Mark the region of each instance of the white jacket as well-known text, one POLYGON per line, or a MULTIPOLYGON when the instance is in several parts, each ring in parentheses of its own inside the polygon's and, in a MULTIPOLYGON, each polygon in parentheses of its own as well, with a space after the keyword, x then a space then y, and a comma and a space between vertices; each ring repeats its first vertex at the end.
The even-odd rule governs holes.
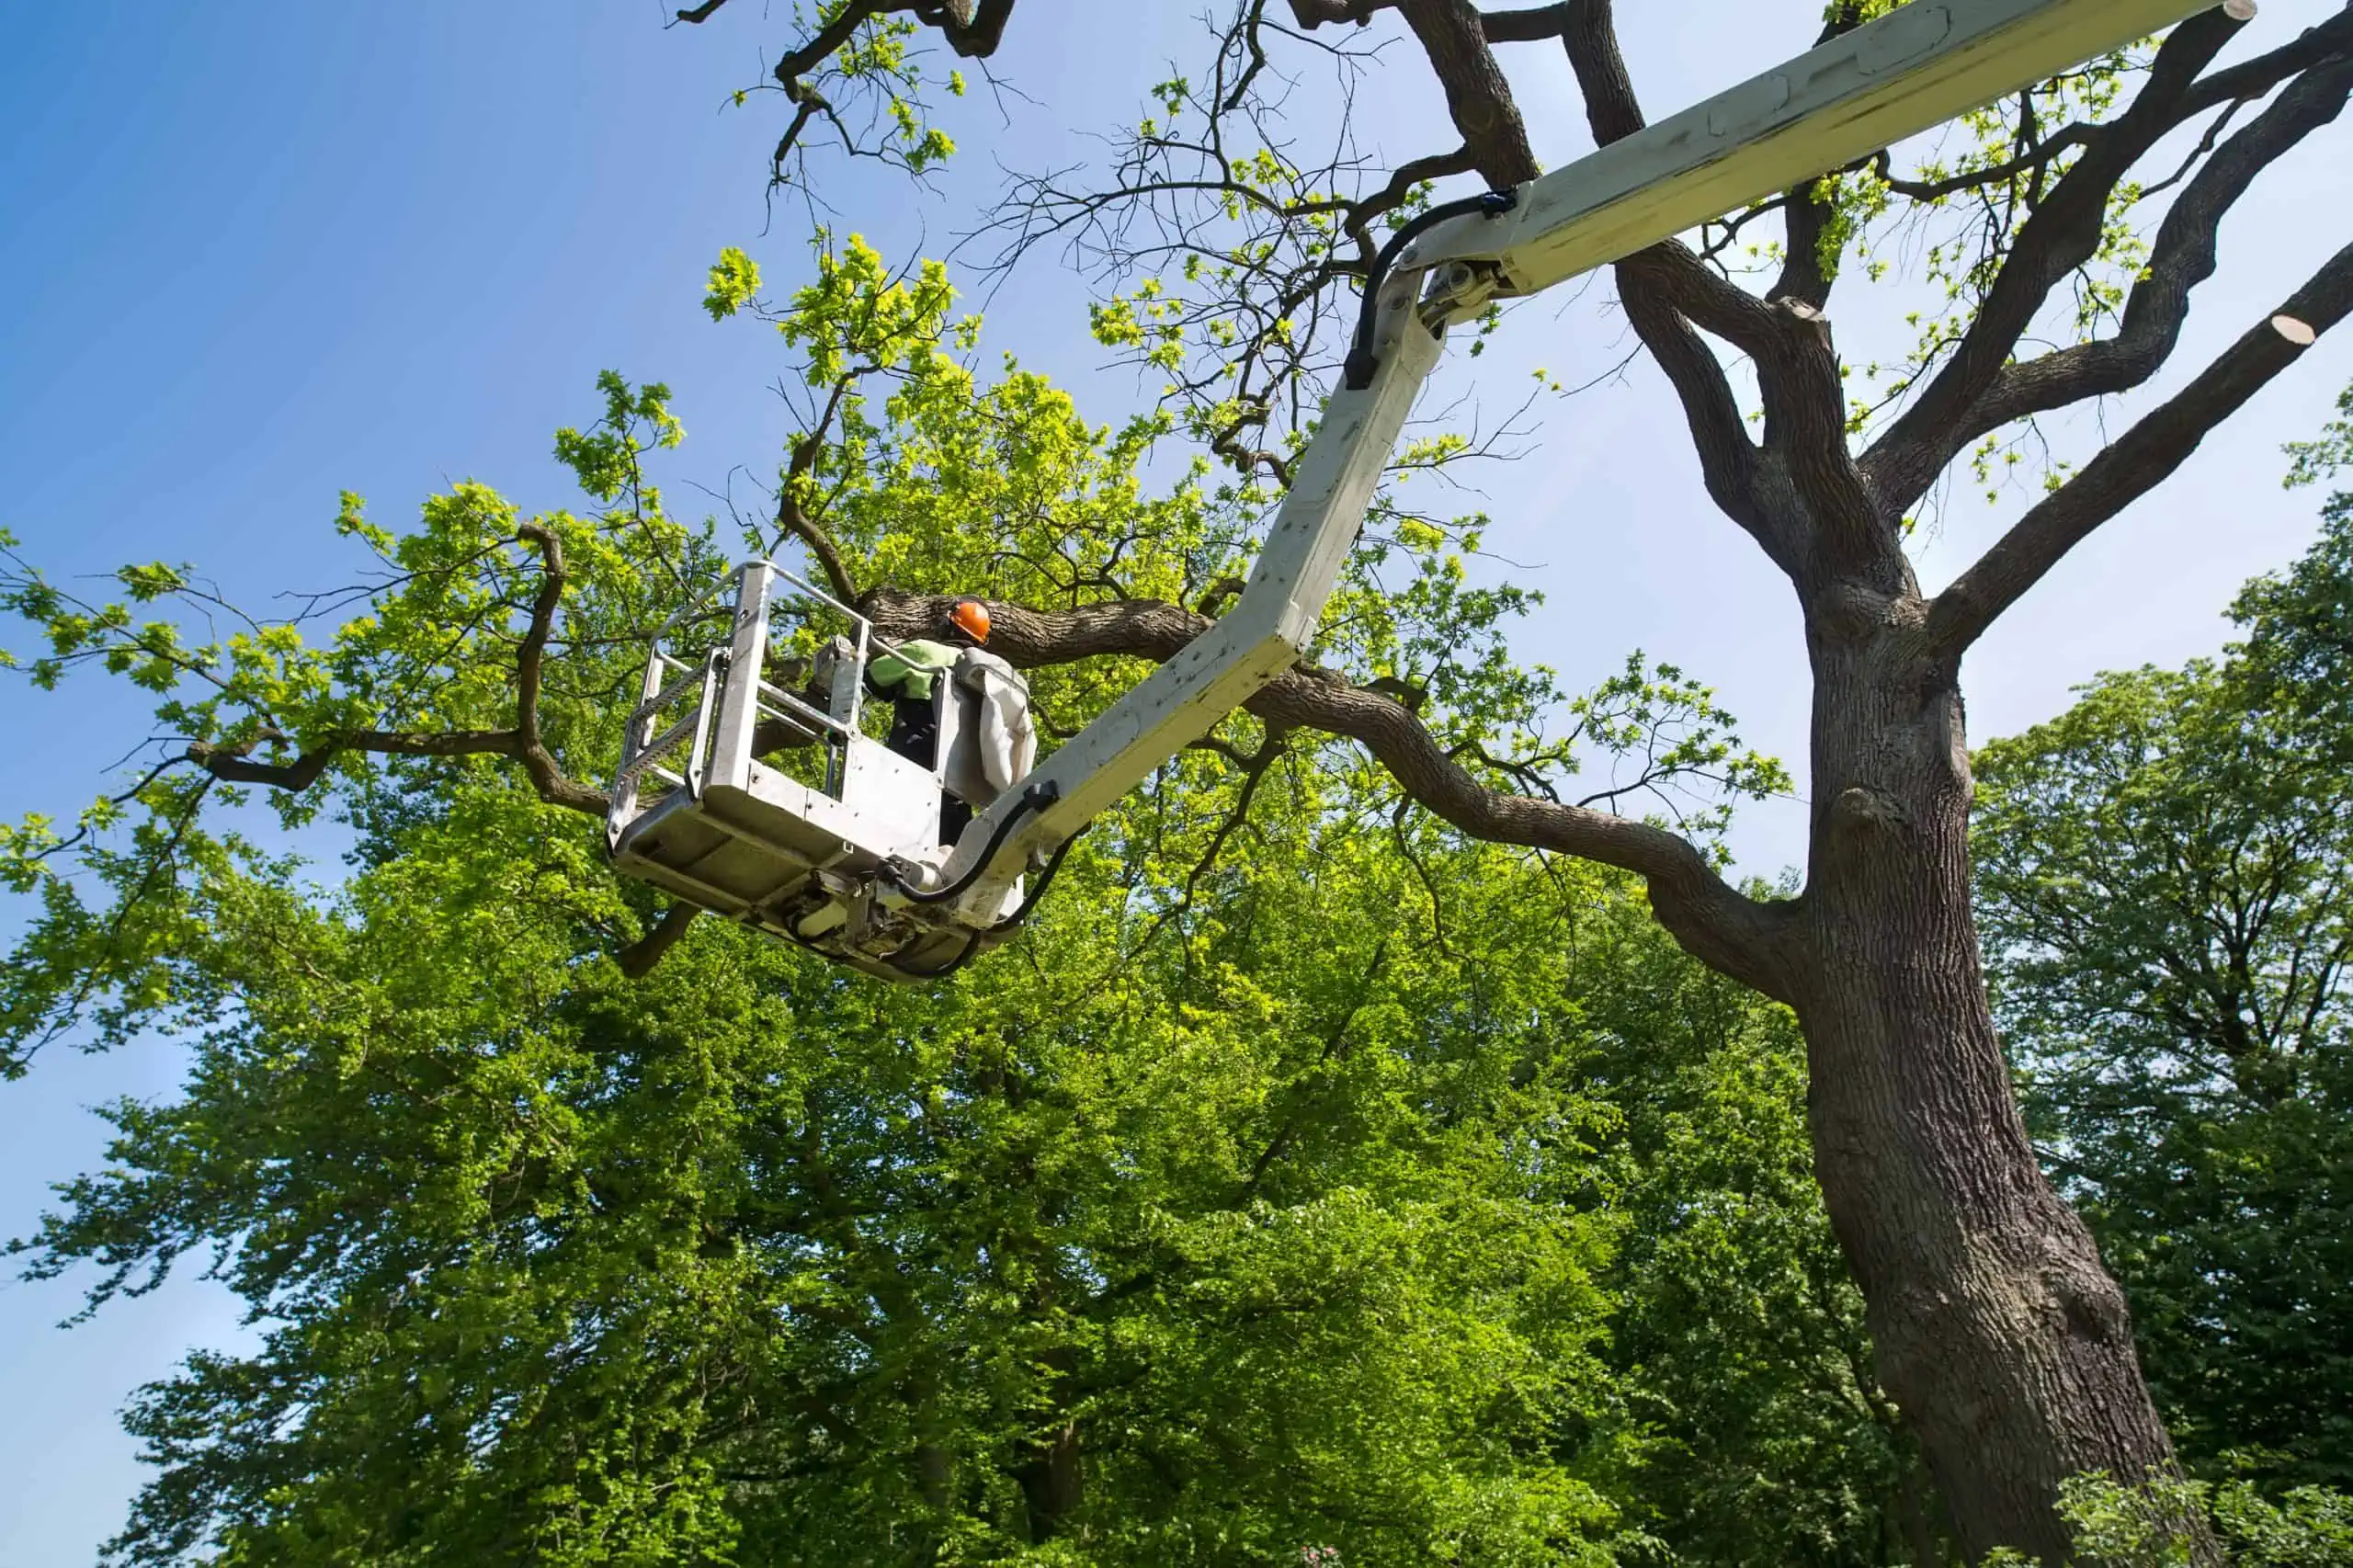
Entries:
POLYGON ((965 649, 957 667, 957 680, 980 693, 981 701, 977 737, 983 773, 990 785, 999 791, 1007 790, 1029 772, 1035 758, 1036 738, 1025 681, 1006 661, 980 648, 965 649))

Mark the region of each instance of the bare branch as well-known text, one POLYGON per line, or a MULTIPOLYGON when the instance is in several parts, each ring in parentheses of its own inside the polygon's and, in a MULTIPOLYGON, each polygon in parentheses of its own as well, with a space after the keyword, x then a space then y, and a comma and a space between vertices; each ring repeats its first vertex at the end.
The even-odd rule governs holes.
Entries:
POLYGON ((2110 197, 2133 164, 2185 117, 2184 98, 2198 74, 2244 25, 2217 6, 2177 28, 2158 51, 2148 81, 2121 117, 2086 134, 2083 153, 2020 227, 2008 255, 1947 364, 1872 449, 1871 478, 1898 506, 1923 493, 1959 448, 1949 443, 1949 433, 1965 425, 1969 409, 1998 381, 2023 336, 2056 285, 2097 253, 2110 197))
POLYGON ((2176 395, 2137 422, 2072 479, 2031 509, 1932 603, 1927 626, 1931 654, 1939 661, 1957 659, 1985 629, 2094 529, 2170 475, 2199 446, 2204 436, 2298 358, 2315 338, 2353 311, 2353 244, 2339 252, 2268 318, 2247 331, 2176 395))
POLYGON ((1892 155, 1883 150, 1872 159, 1880 178, 1892 191, 1918 202, 1931 202, 1960 192, 2001 184, 2046 167, 2063 153, 2087 142, 2096 128, 2084 122, 2072 122, 2056 132, 2033 143, 2027 151, 2000 163, 1933 180, 1910 180, 1893 175, 1892 155))
POLYGON ((1233 836, 1247 820, 1256 793, 1274 763, 1287 751, 1287 733, 1270 724, 1256 751, 1242 755, 1228 744, 1213 748, 1238 765, 1243 779, 1233 806, 1222 817, 1203 851, 1188 874, 1177 900, 1159 915, 1152 928, 1153 933, 1192 910, 1201 881, 1212 869, 1233 836))
POLYGON ((1419 185, 1443 177, 1474 171, 1478 159, 1468 143, 1449 153, 1412 159, 1397 166, 1381 190, 1350 205, 1343 227, 1363 244, 1371 223, 1404 201, 1419 185))
POLYGON ((2190 290, 2214 272, 2221 221, 2263 169, 2341 114, 2353 89, 2353 57, 2311 71, 2217 151, 2177 198, 2158 229, 2144 273, 2130 293, 2120 329, 2112 337, 2075 346, 2002 369, 1973 404, 1928 441, 1923 432, 1913 431, 1906 446, 1894 429, 1866 456, 1865 464, 1895 505, 1908 505, 1951 457, 1985 434, 2015 421, 2094 396, 2123 392, 2148 380, 2170 358, 2188 313, 2190 290))
MULTIPOLYGON (((855 38, 860 27, 879 17, 904 13, 941 32, 960 56, 985 58, 999 45, 1014 0, 983 0, 976 9, 972 0, 848 0, 825 24, 779 60, 770 74, 796 112, 771 153, 771 185, 786 184, 785 167, 811 120, 822 114, 832 123, 847 153, 898 162, 885 148, 861 146, 833 104, 810 77, 855 38)), ((700 23, 726 0, 707 0, 707 4, 676 13, 675 21, 700 23)))

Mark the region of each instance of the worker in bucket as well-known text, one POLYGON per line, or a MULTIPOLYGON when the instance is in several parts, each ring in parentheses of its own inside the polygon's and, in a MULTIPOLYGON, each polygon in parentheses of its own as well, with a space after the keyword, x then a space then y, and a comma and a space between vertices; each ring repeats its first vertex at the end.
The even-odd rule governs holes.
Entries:
MULTIPOLYGON (((983 651, 991 625, 987 609, 978 599, 961 598, 951 607, 946 637, 906 642, 871 660, 864 676, 869 691, 893 703, 893 723, 884 744, 890 750, 929 770, 938 770, 938 683, 962 674, 981 698, 977 726, 981 771, 992 790, 1004 790, 1023 771, 1034 744, 1025 690, 1008 665, 983 651)), ((952 845, 972 819, 972 803, 944 791, 939 842, 952 845)))

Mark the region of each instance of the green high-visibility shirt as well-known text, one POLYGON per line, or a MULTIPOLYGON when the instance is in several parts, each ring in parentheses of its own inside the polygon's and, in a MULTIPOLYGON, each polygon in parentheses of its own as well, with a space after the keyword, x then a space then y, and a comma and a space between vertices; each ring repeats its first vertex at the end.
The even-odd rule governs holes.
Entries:
POLYGON ((873 687, 893 697, 904 696, 920 701, 931 698, 937 678, 953 668, 961 655, 960 648, 938 642, 920 640, 899 644, 895 653, 882 653, 870 663, 866 676, 873 687))

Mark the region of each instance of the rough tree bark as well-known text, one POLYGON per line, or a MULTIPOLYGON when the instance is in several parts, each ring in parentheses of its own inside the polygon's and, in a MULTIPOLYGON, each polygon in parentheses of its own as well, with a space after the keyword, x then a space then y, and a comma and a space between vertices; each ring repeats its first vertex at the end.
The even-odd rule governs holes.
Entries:
POLYGON ((1835 584, 1806 619, 1815 685, 1812 755, 1817 802, 1795 973, 1795 1006, 1808 1047, 1811 1119, 1817 1173, 1835 1230, 1864 1298, 1881 1379, 1915 1432, 1971 1556, 2005 1544, 2055 1562, 2067 1543, 2051 1507, 2059 1480, 2086 1470, 2132 1477, 2172 1463, 2171 1446, 2141 1376, 2122 1294, 2102 1268, 2089 1233, 2042 1177, 2015 1105, 1980 972, 1966 852, 1970 777, 1958 682, 1927 657, 1924 601, 1908 582, 1835 584))
MULTIPOLYGON (((1788 575, 1802 608, 1814 686, 1809 759, 1814 803, 1805 891, 1792 902, 1756 903, 1726 887, 1688 843, 1655 828, 1490 788, 1470 775, 1391 697, 1318 669, 1293 671, 1249 704, 1268 721, 1359 739, 1418 801, 1472 835, 1586 856, 1644 875, 1661 921, 1700 960, 1792 1006, 1807 1039, 1816 1168, 1832 1221, 1866 1301, 1881 1379, 1915 1430, 1963 1547, 1973 1558, 2002 1545, 2057 1562, 2068 1546, 2054 1504, 2061 1481, 2086 1470, 2132 1479, 2174 1459, 2138 1366, 2125 1302, 2084 1228, 2038 1169, 2012 1095, 1981 971, 1966 851, 1971 785, 1959 672, 1971 642, 2075 544, 2176 469, 2203 437, 2353 308, 2353 245, 2040 503, 1941 595, 1923 595, 1903 551, 1903 518, 1972 441, 2018 418, 2143 384, 2174 352, 2193 288, 2214 269, 2217 226, 2256 175, 2341 113, 2353 85, 2353 5, 2271 51, 2209 72, 2252 7, 2206 12, 2169 35, 2131 105, 2113 119, 2035 132, 2007 167, 2036 169, 2036 200, 1966 333, 1880 440, 1855 453, 1825 307, 1836 276, 1817 247, 1829 218, 1810 185, 1784 196, 1789 259, 1761 297, 1735 285, 1673 242, 1617 265, 1620 301, 1681 403, 1711 497, 1788 575), (2141 157, 2193 116, 2270 101, 2227 137, 2211 126, 2153 240, 2149 261, 2111 337, 2029 358, 2020 343, 2058 285, 2094 256, 2112 196, 2141 157), (1752 435, 1710 338, 1754 362, 1767 418, 1752 435)), ((1537 167, 1495 47, 1546 41, 1566 49, 1599 143, 1631 134, 1644 120, 1617 45, 1609 0, 1585 0, 1483 14, 1469 0, 1289 0, 1297 26, 1362 25, 1393 9, 1438 77, 1463 148, 1443 161, 1504 186, 1537 167)), ((1210 621, 1180 606, 1126 600, 1051 613, 993 604, 993 647, 1031 667, 1117 652, 1166 659, 1210 621)), ((942 625, 949 600, 884 586, 863 600, 887 635, 942 625)), ((1995 171, 1894 189, 1922 200, 2006 176, 1995 171)), ((851 12, 922 9, 876 1, 851 12)))

